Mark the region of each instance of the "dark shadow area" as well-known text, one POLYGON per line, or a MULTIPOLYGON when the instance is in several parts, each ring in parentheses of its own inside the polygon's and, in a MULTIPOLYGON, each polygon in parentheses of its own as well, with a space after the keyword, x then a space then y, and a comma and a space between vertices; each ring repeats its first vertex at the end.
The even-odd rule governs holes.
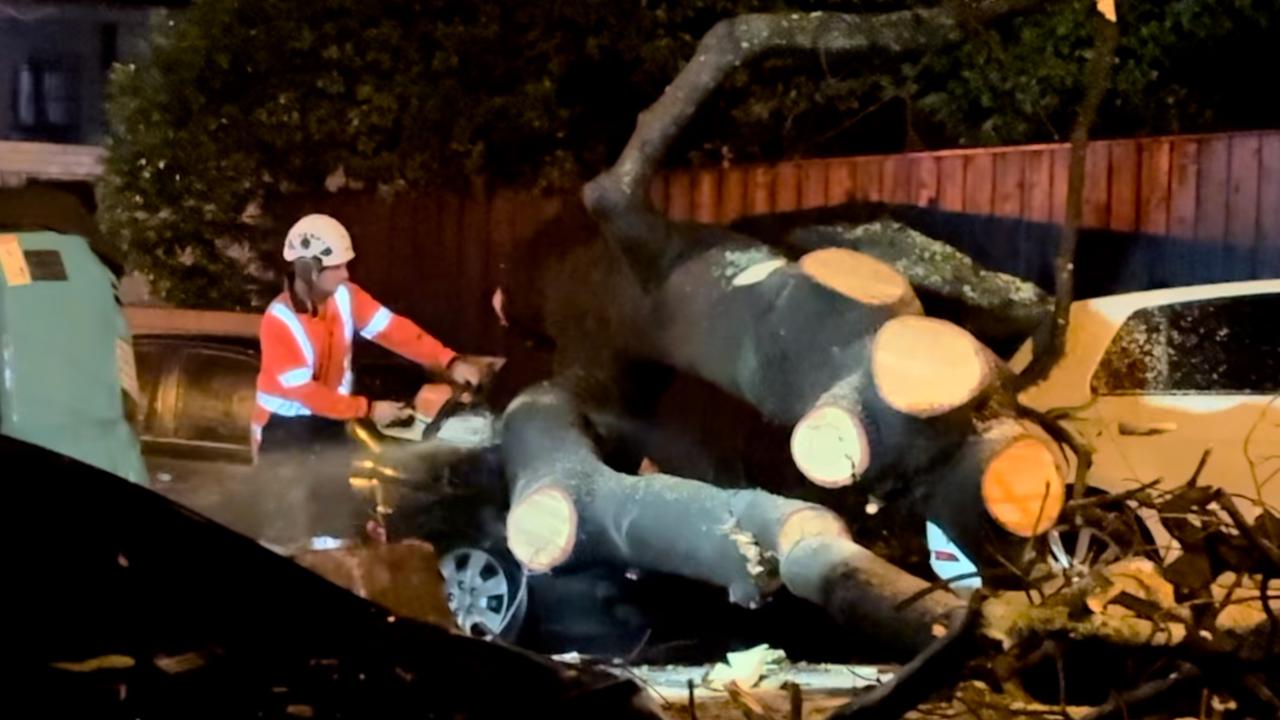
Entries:
POLYGON ((54 527, 46 513, 21 512, 15 532, 34 541, 20 556, 17 570, 24 579, 6 631, 19 642, 18 662, 20 691, 33 705, 24 715, 35 717, 155 718, 418 717, 515 717, 537 709, 556 717, 638 717, 631 701, 636 687, 587 668, 572 672, 514 648, 453 635, 440 628, 397 617, 244 538, 141 487, 31 445, 0 437, 0 457, 27 479, 15 485, 17 507, 35 508, 58 496, 54 527), (499 677, 503 692, 492 692, 499 677))

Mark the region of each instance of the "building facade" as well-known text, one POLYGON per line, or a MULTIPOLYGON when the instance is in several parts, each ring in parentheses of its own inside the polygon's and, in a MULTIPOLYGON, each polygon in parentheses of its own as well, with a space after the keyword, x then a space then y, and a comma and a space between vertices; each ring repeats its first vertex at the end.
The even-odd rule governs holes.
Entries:
POLYGON ((105 90, 112 65, 117 62, 131 62, 143 56, 147 49, 151 17, 155 11, 151 5, 25 2, 0 0, 0 140, 86 145, 100 145, 106 136, 105 90))

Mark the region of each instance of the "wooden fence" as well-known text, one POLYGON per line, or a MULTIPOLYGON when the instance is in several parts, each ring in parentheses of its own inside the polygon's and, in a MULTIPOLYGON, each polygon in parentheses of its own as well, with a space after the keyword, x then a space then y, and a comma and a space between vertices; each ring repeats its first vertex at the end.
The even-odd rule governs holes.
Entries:
MULTIPOLYGON (((1092 142, 1087 150, 1083 227, 1102 232, 1103 238, 1134 236, 1156 243, 1155 255, 1133 256, 1132 263, 1152 263, 1163 242, 1196 248, 1199 257, 1228 257, 1201 273, 1194 266, 1178 275, 1142 275, 1135 283, 1190 282, 1280 275, 1280 130, 1209 135, 1092 142)), ((670 171, 655 181, 650 191, 654 203, 671 217, 721 223, 750 215, 823 207, 857 201, 923 208, 942 215, 1005 220, 1052 230, 1065 216, 1069 152, 1066 143, 786 162, 780 164, 670 171)), ((525 240, 566 201, 506 190, 486 192, 478 188, 468 195, 403 196, 387 203, 369 195, 343 194, 327 200, 325 209, 349 224, 358 240, 361 258, 355 267, 356 278, 387 301, 461 347, 492 352, 502 348, 501 332, 489 308, 489 299, 512 249, 525 240)), ((1052 250, 1037 246, 1022 266, 1004 267, 1036 277, 1052 250)), ((1054 232, 1018 235, 1015 241, 1046 246, 1054 232)), ((1197 265, 1183 257, 1182 265, 1197 265)))
MULTIPOLYGON (((745 215, 827 206, 855 200, 936 208, 951 212, 1061 223, 1065 215, 1069 154, 1066 143, 786 162, 775 165, 674 171, 655 181, 650 197, 672 217, 724 223, 745 215)), ((1216 242, 1253 243, 1280 236, 1280 131, 1092 142, 1087 150, 1084 207, 1084 227, 1174 236, 1216 242)))

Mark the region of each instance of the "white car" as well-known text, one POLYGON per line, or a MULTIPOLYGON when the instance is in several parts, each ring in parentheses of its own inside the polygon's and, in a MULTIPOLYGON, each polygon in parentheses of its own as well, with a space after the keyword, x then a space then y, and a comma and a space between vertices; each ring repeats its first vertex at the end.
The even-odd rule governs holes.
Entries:
MULTIPOLYGON (((1211 450, 1198 482, 1218 486, 1235 495, 1242 514, 1255 518, 1264 503, 1273 513, 1280 504, 1280 280, 1257 280, 1156 290, 1095 298, 1072 303, 1064 355, 1044 381, 1022 392, 1019 399, 1030 408, 1061 415, 1062 423, 1095 449, 1089 485, 1109 491, 1122 491, 1157 479, 1163 487, 1177 487, 1189 480, 1207 449, 1211 450)), ((1010 366, 1020 371, 1031 357, 1029 341, 1015 355, 1010 366)))

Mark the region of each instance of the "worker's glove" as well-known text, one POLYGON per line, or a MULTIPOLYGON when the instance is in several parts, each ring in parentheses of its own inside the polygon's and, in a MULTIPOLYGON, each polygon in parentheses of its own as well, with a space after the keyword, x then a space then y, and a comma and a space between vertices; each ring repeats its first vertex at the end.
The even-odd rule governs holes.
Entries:
POLYGON ((377 426, 386 426, 413 416, 413 409, 403 403, 386 400, 379 400, 370 402, 369 417, 377 426))
POLYGON ((465 355, 458 355, 451 361, 446 369, 446 373, 452 383, 467 387, 477 387, 488 381, 504 363, 506 359, 500 358, 465 355))

